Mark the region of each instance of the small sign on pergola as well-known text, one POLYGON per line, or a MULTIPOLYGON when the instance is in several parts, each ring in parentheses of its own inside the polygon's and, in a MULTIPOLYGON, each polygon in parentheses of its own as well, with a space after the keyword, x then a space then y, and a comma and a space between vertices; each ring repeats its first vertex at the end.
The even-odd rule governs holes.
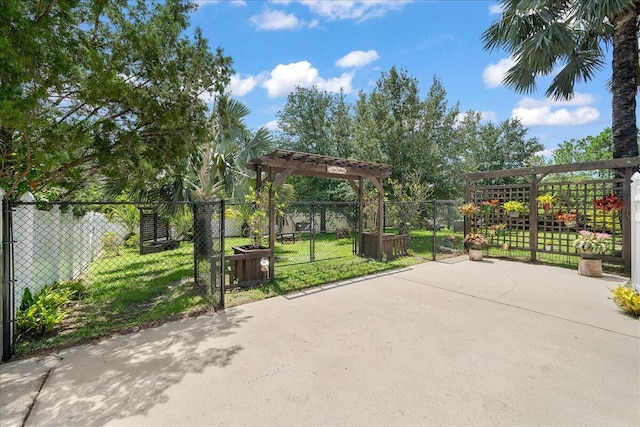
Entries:
POLYGON ((363 199, 364 181, 368 178, 378 192, 378 249, 378 258, 382 258, 383 219, 383 180, 390 176, 391 166, 382 164, 312 154, 285 150, 277 150, 272 153, 255 158, 246 166, 256 172, 256 191, 260 191, 266 182, 272 183, 269 199, 269 245, 271 249, 270 262, 270 277, 273 277, 275 232, 274 233, 275 217, 275 205, 273 193, 273 189, 279 186, 291 175, 324 177, 347 180, 358 195, 359 207, 359 219, 358 234, 359 247, 362 247, 363 231, 363 199))

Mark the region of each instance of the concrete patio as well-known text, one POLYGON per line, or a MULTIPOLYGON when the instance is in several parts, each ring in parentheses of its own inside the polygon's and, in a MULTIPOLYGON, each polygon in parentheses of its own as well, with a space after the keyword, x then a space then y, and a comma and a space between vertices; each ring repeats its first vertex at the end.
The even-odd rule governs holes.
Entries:
POLYGON ((209 316, 166 324, 160 327, 64 350, 51 356, 11 362, 0 366, 0 424, 4 426, 57 426, 374 425, 637 425, 640 415, 640 322, 619 312, 608 292, 626 279, 609 275, 602 278, 581 277, 574 270, 491 259, 476 263, 458 257, 447 262, 430 262, 400 271, 316 288, 300 293, 240 306, 209 316))

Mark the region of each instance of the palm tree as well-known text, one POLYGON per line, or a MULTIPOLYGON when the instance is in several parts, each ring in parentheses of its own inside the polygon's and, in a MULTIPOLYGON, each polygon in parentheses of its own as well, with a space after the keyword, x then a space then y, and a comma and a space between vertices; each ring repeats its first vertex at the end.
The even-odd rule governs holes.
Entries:
POLYGON ((640 9, 640 0, 500 0, 503 11, 501 18, 490 26, 482 35, 486 50, 502 48, 512 55, 516 63, 506 74, 504 80, 506 85, 522 93, 529 93, 536 89, 536 77, 554 74, 560 68, 546 92, 547 96, 557 99, 568 99, 573 96, 575 83, 579 81, 590 81, 597 71, 603 68, 605 55, 602 46, 613 45, 613 55, 611 85, 612 95, 612 141, 614 158, 638 156, 638 148, 636 114, 636 93, 639 82, 638 33, 638 17, 640 9))

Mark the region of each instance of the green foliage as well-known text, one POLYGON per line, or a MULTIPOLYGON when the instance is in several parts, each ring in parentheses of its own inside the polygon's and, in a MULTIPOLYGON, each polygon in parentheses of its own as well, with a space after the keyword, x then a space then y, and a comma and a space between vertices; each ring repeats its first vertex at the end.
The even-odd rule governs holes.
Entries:
POLYGON ((388 220, 397 227, 400 234, 409 234, 412 228, 418 224, 423 213, 425 207, 423 202, 429 198, 433 192, 431 186, 425 184, 421 178, 421 173, 416 172, 409 176, 409 180, 404 185, 394 180, 390 180, 389 184, 391 187, 393 199, 395 203, 387 203, 387 209, 386 213, 388 220))
POLYGON ((70 302, 73 293, 72 289, 64 288, 53 286, 46 286, 34 294, 31 300, 24 300, 16 314, 16 326, 19 337, 28 335, 37 336, 41 336, 51 331, 66 317, 68 313, 63 307, 70 302))
POLYGON ((0 32, 2 43, 2 59, 0 63, 0 89, 3 101, 0 105, 0 171, 0 186, 8 189, 8 197, 54 185, 68 192, 76 191, 100 174, 132 183, 155 179, 159 169, 184 170, 184 160, 207 133, 207 105, 199 97, 204 93, 222 93, 232 74, 231 59, 220 50, 212 53, 200 30, 190 31, 189 15, 194 6, 188 0, 152 1, 139 0, 111 2, 95 0, 65 0, 48 2, 46 8, 40 2, 10 0, 1 7, 0 32))
POLYGON ((119 256, 120 254, 119 248, 122 246, 123 241, 119 234, 115 232, 108 232, 103 235, 102 239, 103 248, 105 252, 108 256, 119 256))
POLYGON ((526 209, 524 204, 522 203, 523 202, 511 200, 513 201, 508 201, 503 204, 503 208, 505 212, 525 212, 526 209))
POLYGON ((614 297, 614 301, 619 308, 626 313, 637 318, 640 318, 640 294, 634 288, 627 287, 620 285, 616 289, 610 290, 614 297))
POLYGON ((87 287, 83 280, 79 279, 75 280, 72 280, 54 283, 52 286, 53 289, 69 292, 69 298, 72 300, 77 300, 81 299, 85 297, 87 292, 87 287))
MULTIPOLYGON (((496 124, 489 122, 483 124, 481 114, 474 112, 467 112, 456 128, 458 136, 460 159, 465 172, 487 171, 525 167, 530 165, 536 153, 545 147, 535 138, 527 138, 527 129, 516 119, 509 119, 496 124)), ((506 177, 502 178, 483 179, 480 183, 488 185, 519 183, 524 178, 518 177, 506 177)))
POLYGON ((604 233, 596 233, 585 230, 580 230, 573 243, 574 248, 581 252, 591 252, 597 254, 604 254, 607 252, 611 251, 612 247, 611 235, 604 233))
POLYGON ((106 205, 101 209, 108 221, 118 224, 126 228, 128 233, 124 240, 126 241, 136 234, 140 219, 140 211, 136 205, 132 204, 121 203, 121 204, 106 205))
POLYGON ((125 240, 124 245, 127 247, 139 247, 140 239, 140 235, 136 233, 136 234, 131 235, 128 239, 125 240))
POLYGON ((253 187, 245 197, 245 202, 250 203, 253 208, 247 219, 247 222, 249 229, 251 244, 254 248, 261 248, 264 241, 264 231, 268 224, 269 192, 271 188, 271 183, 266 183, 260 191, 256 191, 253 187))

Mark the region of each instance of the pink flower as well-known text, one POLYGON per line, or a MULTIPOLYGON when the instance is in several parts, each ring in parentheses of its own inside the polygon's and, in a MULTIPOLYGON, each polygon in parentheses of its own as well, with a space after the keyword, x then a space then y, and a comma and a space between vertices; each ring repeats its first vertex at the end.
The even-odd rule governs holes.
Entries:
POLYGON ((599 239, 603 239, 610 238, 611 236, 610 234, 604 233, 595 233, 595 237, 599 239))
POLYGON ((591 232, 587 230, 581 230, 580 229, 579 234, 583 236, 587 236, 591 234, 591 232))

